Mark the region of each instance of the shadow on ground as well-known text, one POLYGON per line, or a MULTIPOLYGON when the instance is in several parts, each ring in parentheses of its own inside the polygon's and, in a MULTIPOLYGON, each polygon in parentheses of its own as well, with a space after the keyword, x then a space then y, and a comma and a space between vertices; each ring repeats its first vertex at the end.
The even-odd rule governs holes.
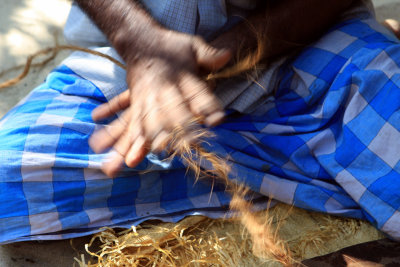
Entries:
MULTIPOLYGON (((79 266, 74 259, 75 257, 79 259, 81 258, 81 254, 84 253, 84 245, 90 241, 90 237, 74 238, 72 244, 69 240, 38 242, 27 242, 15 243, 2 246, 0 250, 0 266, 5 267, 52 267, 57 266, 61 267, 68 266, 70 267, 74 265, 79 266)), ((88 260, 89 256, 85 253, 85 259, 88 260)))

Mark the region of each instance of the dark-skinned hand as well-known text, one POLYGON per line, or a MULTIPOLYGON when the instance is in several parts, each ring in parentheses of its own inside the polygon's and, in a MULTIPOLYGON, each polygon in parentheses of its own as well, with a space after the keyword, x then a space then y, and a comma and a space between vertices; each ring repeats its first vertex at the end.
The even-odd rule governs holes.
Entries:
MULTIPOLYGON (((228 50, 219 50, 210 46, 199 37, 166 30, 161 32, 148 38, 159 38, 150 42, 152 44, 141 51, 132 51, 133 55, 128 57, 127 66, 127 80, 129 89, 94 110, 92 114, 93 119, 97 121, 114 115, 118 112, 123 111, 121 115, 109 125, 95 133, 90 140, 90 144, 95 152, 101 152, 111 147, 114 151, 109 159, 104 162, 103 170, 109 177, 114 177, 125 162, 127 166, 134 167, 141 162, 150 151, 159 152, 167 145, 171 137, 170 133, 177 127, 183 127, 192 121, 198 119, 207 126, 215 125, 223 119, 224 113, 220 104, 205 81, 198 77, 199 69, 215 71, 224 66, 232 57, 228 50)), ((189 133, 185 138, 192 142, 196 142, 189 133)))

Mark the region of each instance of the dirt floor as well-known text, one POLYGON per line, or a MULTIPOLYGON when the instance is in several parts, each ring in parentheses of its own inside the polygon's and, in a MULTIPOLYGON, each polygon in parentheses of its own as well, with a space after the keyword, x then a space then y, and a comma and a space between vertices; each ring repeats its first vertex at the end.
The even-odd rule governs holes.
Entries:
MULTIPOLYGON (((0 72, 16 65, 23 63, 28 55, 40 49, 54 44, 54 37, 58 36, 59 42, 63 43, 62 32, 62 27, 66 19, 72 1, 66 0, 1 0, 0 17, 0 72)), ((73 247, 82 248, 87 238, 75 239, 71 247, 70 241, 49 241, 41 243, 35 242, 16 243, 0 247, 0 267, 39 266, 43 267, 52 266, 73 266, 73 257, 78 257, 78 253, 74 251, 73 247)), ((60 63, 69 52, 63 52, 43 68, 35 68, 30 76, 20 84, 0 91, 0 118, 24 96, 33 88, 41 83, 49 71, 60 63)), ((375 0, 374 3, 376 7, 378 20, 385 18, 395 18, 400 19, 400 0, 375 0)), ((0 77, 0 81, 16 75, 15 71, 0 77)))

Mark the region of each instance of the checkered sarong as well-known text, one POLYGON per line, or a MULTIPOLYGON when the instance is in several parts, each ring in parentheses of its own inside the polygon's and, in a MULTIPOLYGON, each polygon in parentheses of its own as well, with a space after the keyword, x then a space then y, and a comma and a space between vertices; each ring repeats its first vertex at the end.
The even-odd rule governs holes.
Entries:
MULTIPOLYGON (((275 79, 267 82, 275 88, 276 94, 260 103, 253 113, 246 115, 232 111, 223 124, 212 129, 216 136, 205 145, 206 149, 229 159, 233 166, 231 177, 247 184, 256 192, 302 208, 368 220, 393 238, 400 239, 400 66, 400 46, 397 39, 385 34, 374 19, 353 19, 338 25, 317 42, 303 50, 300 54, 284 63, 275 79)), ((94 123, 90 116, 91 111, 106 100, 103 93, 91 82, 78 75, 65 66, 60 66, 49 75, 45 83, 37 88, 0 121, 0 237, 2 243, 26 240, 70 238, 96 232, 102 226, 129 226, 151 218, 176 221, 189 214, 202 214, 214 217, 224 215, 229 199, 222 186, 216 186, 210 195, 211 185, 205 182, 195 182, 190 172, 185 177, 185 169, 179 158, 167 163, 151 153, 136 169, 124 169, 118 178, 109 179, 99 169, 105 154, 94 154, 87 142, 90 135, 103 125, 94 123)))

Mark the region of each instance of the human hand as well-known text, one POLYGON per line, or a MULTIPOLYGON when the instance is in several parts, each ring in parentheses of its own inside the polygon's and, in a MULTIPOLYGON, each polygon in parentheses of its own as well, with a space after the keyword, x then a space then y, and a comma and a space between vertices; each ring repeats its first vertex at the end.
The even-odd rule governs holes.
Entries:
MULTIPOLYGON (((115 153, 103 164, 103 170, 108 176, 114 177, 124 162, 130 167, 134 167, 141 162, 149 151, 159 152, 170 142, 171 132, 175 129, 184 127, 196 119, 208 126, 214 125, 221 121, 224 115, 221 106, 205 82, 198 77, 199 69, 205 69, 212 72, 224 66, 230 59, 231 55, 228 50, 218 50, 205 43, 201 38, 171 31, 163 31, 149 37, 154 39, 148 42, 149 45, 140 49, 124 55, 127 60, 127 80, 129 89, 108 102, 94 110, 92 116, 94 120, 99 120, 113 115, 122 110, 122 115, 107 126, 93 135, 90 140, 90 144, 95 152, 100 152, 112 146, 115 153)), ((196 142, 189 132, 183 137, 190 142, 196 142)))

